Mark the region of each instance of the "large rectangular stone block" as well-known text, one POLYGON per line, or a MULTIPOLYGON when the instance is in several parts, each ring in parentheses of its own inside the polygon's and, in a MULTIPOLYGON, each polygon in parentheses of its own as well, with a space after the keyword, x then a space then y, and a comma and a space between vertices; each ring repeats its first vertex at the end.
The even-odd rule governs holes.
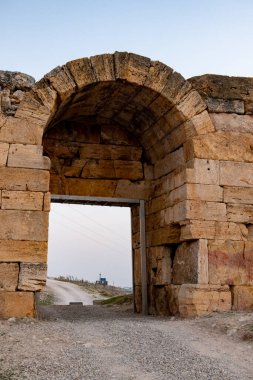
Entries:
POLYGON ((193 90, 189 94, 185 96, 178 106, 178 111, 182 113, 186 118, 188 120, 190 119, 197 114, 203 111, 207 108, 206 104, 203 100, 202 98, 197 91, 193 90))
POLYGON ((252 148, 253 144, 253 135, 248 133, 248 134, 239 133, 219 132, 209 134, 195 137, 184 144, 184 149, 185 153, 186 161, 190 160, 195 157, 204 159, 203 158, 215 160, 224 160, 248 162, 253 162, 253 152, 252 148))
POLYGON ((219 185, 219 161, 206 159, 197 159, 195 158, 188 162, 187 163, 185 174, 185 183, 193 183, 206 184, 219 185))
POLYGON ((180 235, 180 226, 178 225, 171 225, 151 231, 150 230, 147 234, 147 246, 156 246, 173 243, 179 243, 180 235))
POLYGON ((233 187, 224 187, 224 202, 226 203, 245 204, 249 204, 247 205, 253 204, 253 188, 233 187))
POLYGON ((29 262, 38 263, 36 262, 42 263, 40 262, 47 263, 47 241, 38 241, 40 242, 35 241, 5 240, 0 240, 0 262, 29 262))
POLYGON ((19 265, 16 263, 1 263, 0 261, 0 291, 15 291, 17 288, 19 272, 19 265))
POLYGON ((0 318, 19 317, 17 318, 28 317, 35 317, 35 313, 36 313, 35 309, 34 292, 22 292, 2 291, 0 294, 0 318))
POLYGON ((156 285, 163 285, 170 284, 171 282, 171 253, 172 251, 170 247, 164 246, 161 246, 157 247, 153 247, 149 248, 148 252, 151 272, 150 273, 150 278, 151 284, 156 285))
POLYGON ((230 114, 226 113, 209 113, 210 117, 213 123, 216 130, 218 131, 231 132, 248 133, 252 133, 253 117, 253 115, 239 115, 235 113, 230 114))
POLYGON ((253 205, 237 204, 228 204, 227 207, 227 215, 228 221, 238 222, 247 223, 245 224, 252 223, 253 225, 253 205))
POLYGON ((231 113, 244 114, 244 101, 239 99, 221 99, 217 98, 207 97, 206 100, 209 112, 224 113, 231 113))
POLYGON ((47 241, 48 235, 48 213, 46 212, 38 211, 0 210, 0 222, 1 226, 0 233, 0 240, 26 240, 43 241, 47 241))
POLYGON ((247 310, 252 311, 253 309, 253 286, 234 286, 233 285, 232 290, 233 310, 244 311, 242 310, 247 310))
POLYGON ((253 167, 252 163, 241 162, 221 161, 220 164, 220 185, 230 186, 247 187, 253 187, 253 167))
POLYGON ((0 130, 0 141, 10 143, 29 144, 33 144, 37 145, 42 143, 43 128, 37 123, 30 120, 29 121, 25 118, 9 117, 4 117, 1 114, 0 119, 1 117, 0 124, 3 117, 3 123, 0 130))
POLYGON ((7 162, 8 153, 9 149, 9 144, 5 143, 2 143, 1 141, 0 146, 0 166, 5 166, 7 162))
POLYGON ((185 184, 178 188, 171 191, 169 195, 169 203, 171 206, 182 201, 187 200, 197 200, 217 202, 222 202, 223 198, 223 188, 217 185, 195 184, 185 184))
POLYGON ((169 154, 164 158, 159 161, 156 162, 154 166, 154 176, 155 178, 159 178, 169 173, 178 167, 182 165, 184 165, 185 162, 183 148, 181 148, 169 154))
POLYGON ((3 190, 2 193, 2 204, 1 208, 3 209, 16 210, 42 210, 43 206, 43 198, 44 194, 41 192, 18 191, 7 191, 3 190))
MULTIPOLYGON (((211 202, 202 201, 194 200, 188 200, 180 202, 173 207, 173 216, 174 222, 185 221, 183 220, 190 219, 223 221, 227 221, 226 211, 226 207, 225 203, 211 202)), ((166 222, 166 215, 165 220, 166 222)))
POLYGON ((122 179, 139 180, 143 179, 143 170, 142 163, 138 161, 108 160, 89 160, 87 161, 83 161, 83 167, 81 175, 82 178, 104 178, 113 179, 117 178, 122 179))
POLYGON ((94 144, 82 144, 80 150, 80 158, 83 159, 116 160, 137 161, 141 159, 142 152, 142 148, 140 147, 125 146, 94 144))
POLYGON ((23 169, 4 167, 0 167, 0 189, 9 190, 16 191, 14 190, 43 191, 49 191, 49 172, 43 170, 23 169))
POLYGON ((208 244, 209 275, 209 283, 217 285, 219 284, 224 285, 253 285, 253 245, 252 241, 250 246, 248 241, 247 246, 244 241, 217 240, 210 240, 208 244))
POLYGON ((230 222, 222 222, 198 220, 193 220, 188 223, 184 225, 182 225, 181 230, 181 238, 180 236, 181 241, 188 240, 198 239, 202 238, 211 239, 219 239, 224 240, 228 239, 233 240, 246 240, 248 237, 248 230, 246 226, 242 224, 230 222))
POLYGON ((39 145, 31 145, 15 144, 11 144, 10 147, 8 157, 7 166, 10 167, 24 168, 41 169, 50 170, 50 159, 43 156, 43 147, 39 145))
POLYGON ((38 291, 42 289, 46 285, 47 271, 47 265, 44 263, 21 263, 20 266, 20 271, 18 284, 18 288, 19 290, 30 291, 38 291))
POLYGON ((208 258, 207 239, 201 239, 194 242, 184 243, 180 244, 176 251, 175 256, 173 261, 173 265, 172 280, 173 284, 182 284, 186 283, 201 284, 208 284, 208 258))
POLYGON ((205 315, 214 312, 227 311, 231 310, 231 293, 228 286, 201 285, 185 284, 180 287, 178 294, 179 312, 181 317, 189 317, 205 315))

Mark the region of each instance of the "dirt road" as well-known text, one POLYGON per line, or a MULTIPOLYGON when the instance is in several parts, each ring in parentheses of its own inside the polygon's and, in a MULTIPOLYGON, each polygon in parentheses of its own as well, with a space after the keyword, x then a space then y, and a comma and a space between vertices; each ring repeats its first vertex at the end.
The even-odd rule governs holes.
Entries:
MULTIPOLYGON (((225 335, 217 332, 213 326, 219 318, 226 324, 231 323, 231 316, 224 317, 216 316, 187 320, 135 315, 128 311, 121 311, 113 307, 68 305, 64 306, 53 305, 41 308, 40 320, 20 320, 0 321, 0 379, 9 380, 52 380, 114 380, 253 380, 253 341, 249 342, 235 340, 232 335, 225 335)), ((238 317, 253 321, 251 314, 238 317)))
POLYGON ((82 302, 84 306, 85 305, 93 305, 93 300, 97 298, 93 295, 83 290, 78 286, 74 284, 66 282, 56 280, 52 279, 47 279, 47 287, 50 292, 54 294, 54 304, 57 305, 67 305, 71 302, 82 302))

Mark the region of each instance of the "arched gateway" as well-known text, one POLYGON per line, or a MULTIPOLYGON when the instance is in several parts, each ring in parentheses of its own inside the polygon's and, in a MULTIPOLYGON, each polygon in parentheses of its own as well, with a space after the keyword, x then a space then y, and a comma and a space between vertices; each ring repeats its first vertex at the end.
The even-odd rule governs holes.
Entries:
POLYGON ((13 107, 13 102, 18 96, 16 88, 2 88, 2 111, 0 115, 0 186, 1 192, 0 227, 0 317, 35 315, 35 293, 43 288, 46 280, 48 225, 51 192, 55 198, 73 201, 101 203, 106 196, 112 202, 129 201, 132 211, 132 228, 135 306, 137 312, 147 307, 148 313, 161 314, 199 315, 214 311, 253 308, 253 142, 252 99, 253 81, 248 78, 233 78, 210 75, 184 80, 181 75, 162 63, 129 53, 116 53, 71 61, 53 70, 26 92, 19 106, 13 107), (139 200, 144 213, 139 224, 139 200))

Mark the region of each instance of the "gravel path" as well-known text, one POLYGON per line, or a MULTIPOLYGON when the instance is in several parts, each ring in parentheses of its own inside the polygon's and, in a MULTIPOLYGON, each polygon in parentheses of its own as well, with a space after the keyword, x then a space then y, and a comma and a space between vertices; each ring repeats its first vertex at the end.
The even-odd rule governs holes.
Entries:
POLYGON ((97 298, 81 289, 80 288, 80 287, 74 284, 66 282, 56 280, 52 279, 47 279, 47 288, 50 292, 54 294, 54 303, 57 305, 67 305, 71 302, 82 302, 84 306, 85 305, 93 305, 93 300, 97 298))
POLYGON ((241 342, 233 342, 229 337, 212 334, 205 329, 195 320, 168 319, 155 317, 145 317, 102 306, 51 306, 43 307, 41 313, 41 320, 0 321, 0 379, 59 380, 109 380, 113 379, 120 380, 193 380, 198 379, 221 380, 244 380, 253 379, 253 352, 252 347, 249 343, 241 342))

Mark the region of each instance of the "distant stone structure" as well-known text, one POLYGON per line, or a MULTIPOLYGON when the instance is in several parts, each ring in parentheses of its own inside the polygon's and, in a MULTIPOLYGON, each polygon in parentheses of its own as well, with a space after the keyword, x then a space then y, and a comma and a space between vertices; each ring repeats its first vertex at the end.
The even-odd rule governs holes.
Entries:
MULTIPOLYGON (((117 52, 73 61, 55 69, 35 84, 31 77, 20 73, 0 72, 0 266, 0 317, 36 316, 35 293, 43 288, 46 280, 48 218, 51 194, 145 199, 148 311, 152 314, 178 314, 182 316, 202 315, 214 311, 242 310, 253 309, 253 78, 242 78, 213 75, 205 75, 187 80, 164 64, 134 54, 117 52)), ((142 302, 139 211, 136 205, 131 208, 132 224, 134 294, 135 310, 140 313, 142 302)))

